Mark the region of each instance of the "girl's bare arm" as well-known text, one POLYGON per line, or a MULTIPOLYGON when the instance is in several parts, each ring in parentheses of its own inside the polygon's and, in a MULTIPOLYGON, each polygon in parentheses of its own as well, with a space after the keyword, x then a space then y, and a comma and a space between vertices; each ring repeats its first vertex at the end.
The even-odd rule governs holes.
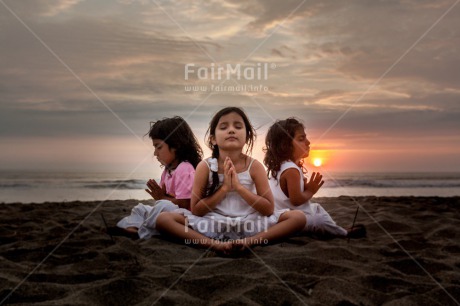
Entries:
POLYGON ((156 181, 152 179, 151 179, 147 181, 147 186, 148 188, 144 190, 151 195, 155 200, 168 200, 177 205, 181 208, 190 209, 190 199, 177 199, 174 197, 166 193, 166 189, 164 185, 161 188, 156 181))
POLYGON ((289 168, 282 173, 280 177, 281 181, 285 180, 286 184, 282 184, 287 187, 287 195, 290 201, 293 205, 297 206, 301 205, 310 200, 313 196, 319 189, 323 185, 322 176, 316 176, 314 172, 309 182, 305 184, 305 189, 302 193, 300 185, 301 178, 300 174, 298 170, 294 168, 289 168))
POLYGON ((211 211, 215 209, 216 205, 220 202, 228 191, 228 188, 225 184, 218 189, 214 194, 208 197, 204 197, 208 183, 209 171, 208 165, 203 161, 201 161, 196 168, 195 176, 192 190, 191 205, 191 212, 195 215, 202 216, 211 211))
POLYGON ((236 190, 246 202, 256 210, 263 215, 268 216, 274 213, 274 201, 272 193, 266 175, 265 170, 260 162, 255 160, 250 170, 250 174, 255 184, 257 194, 253 193, 240 184, 236 185, 236 190))

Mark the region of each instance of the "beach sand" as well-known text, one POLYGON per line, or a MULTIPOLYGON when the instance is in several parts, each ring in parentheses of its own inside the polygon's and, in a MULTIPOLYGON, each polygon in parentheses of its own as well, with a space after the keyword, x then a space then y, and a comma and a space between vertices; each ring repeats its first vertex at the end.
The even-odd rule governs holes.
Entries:
POLYGON ((33 204, 0 204, 0 304, 25 305, 169 305, 177 304, 202 305, 388 305, 460 305, 460 198, 447 198, 397 197, 391 198, 361 197, 355 198, 342 197, 338 198, 317 198, 316 202, 321 203, 341 226, 351 226, 358 202, 362 206, 356 222, 367 225, 368 238, 347 241, 343 239, 320 240, 309 237, 295 237, 277 244, 254 248, 251 252, 237 258, 223 258, 211 252, 157 238, 136 241, 123 237, 114 237, 114 241, 101 231, 104 227, 101 212, 112 226, 139 201, 77 202, 33 204))

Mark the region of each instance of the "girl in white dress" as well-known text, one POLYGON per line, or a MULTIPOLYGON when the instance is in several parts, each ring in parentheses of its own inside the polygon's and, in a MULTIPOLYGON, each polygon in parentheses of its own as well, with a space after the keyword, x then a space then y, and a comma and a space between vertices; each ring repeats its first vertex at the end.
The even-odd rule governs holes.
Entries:
POLYGON ((228 107, 221 110, 213 117, 208 130, 208 144, 212 151, 212 158, 199 163, 196 169, 195 180, 193 185, 191 203, 191 212, 181 209, 174 212, 162 212, 157 220, 157 229, 161 232, 177 238, 185 239, 186 243, 191 243, 225 253, 242 250, 253 245, 262 244, 286 237, 300 231, 305 225, 305 216, 302 212, 288 210, 276 211, 267 178, 262 164, 242 152, 246 144, 247 152, 251 151, 255 138, 255 132, 246 115, 239 107, 228 107))
POLYGON ((270 178, 269 183, 275 199, 275 207, 278 209, 289 209, 302 211, 306 216, 307 222, 303 232, 318 234, 325 236, 356 238, 365 237, 366 231, 363 225, 357 225, 351 229, 347 230, 338 225, 321 205, 310 201, 313 196, 323 184, 322 175, 313 171, 309 181, 306 177, 305 179, 302 168, 303 158, 309 157, 310 143, 306 136, 305 129, 302 123, 294 118, 289 118, 285 120, 280 120, 276 122, 270 127, 265 140, 266 148, 266 154, 264 159, 264 163, 268 170, 267 171, 270 178))

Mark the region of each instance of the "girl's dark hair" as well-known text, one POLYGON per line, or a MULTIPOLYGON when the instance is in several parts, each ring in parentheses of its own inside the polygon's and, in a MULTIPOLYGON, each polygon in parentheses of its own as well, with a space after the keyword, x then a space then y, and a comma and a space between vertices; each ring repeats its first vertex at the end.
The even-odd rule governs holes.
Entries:
POLYGON ((285 120, 277 120, 269 129, 265 141, 265 145, 264 152, 265 150, 264 164, 267 168, 267 174, 269 178, 271 176, 276 179, 277 175, 280 170, 282 162, 288 160, 292 157, 293 149, 292 141, 295 135, 295 132, 300 129, 304 130, 304 125, 296 119, 292 117, 285 120))
MULTIPOLYGON (((241 108, 235 107, 227 107, 222 109, 215 114, 210 123, 205 138, 207 138, 207 143, 208 147, 212 150, 212 158, 219 158, 219 150, 218 146, 212 143, 212 138, 215 137, 215 132, 220 118, 226 115, 234 112, 242 117, 245 126, 246 132, 246 146, 247 144, 246 154, 252 152, 253 145, 256 139, 256 132, 245 113, 241 108)), ((219 183, 218 172, 212 172, 212 178, 213 180, 211 185, 208 189, 206 193, 206 197, 212 195, 216 190, 219 183)))
POLYGON ((180 164, 180 162, 187 161, 192 164, 195 169, 197 165, 202 159, 203 155, 202 150, 196 138, 187 122, 182 117, 176 116, 171 118, 167 118, 154 122, 150 122, 150 128, 148 134, 151 139, 160 139, 168 145, 170 149, 175 149, 176 158, 180 164))

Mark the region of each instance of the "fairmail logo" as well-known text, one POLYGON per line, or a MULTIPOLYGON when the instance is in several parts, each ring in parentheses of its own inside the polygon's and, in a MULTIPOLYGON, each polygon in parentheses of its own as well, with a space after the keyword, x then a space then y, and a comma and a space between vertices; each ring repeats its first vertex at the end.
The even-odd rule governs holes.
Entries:
POLYGON ((232 64, 228 63, 224 65, 212 63, 208 66, 200 66, 193 63, 187 63, 184 68, 184 79, 188 80, 192 78, 200 80, 229 80, 233 79, 240 80, 267 80, 269 75, 268 71, 275 68, 275 64, 261 63, 257 63, 252 65, 232 64))

